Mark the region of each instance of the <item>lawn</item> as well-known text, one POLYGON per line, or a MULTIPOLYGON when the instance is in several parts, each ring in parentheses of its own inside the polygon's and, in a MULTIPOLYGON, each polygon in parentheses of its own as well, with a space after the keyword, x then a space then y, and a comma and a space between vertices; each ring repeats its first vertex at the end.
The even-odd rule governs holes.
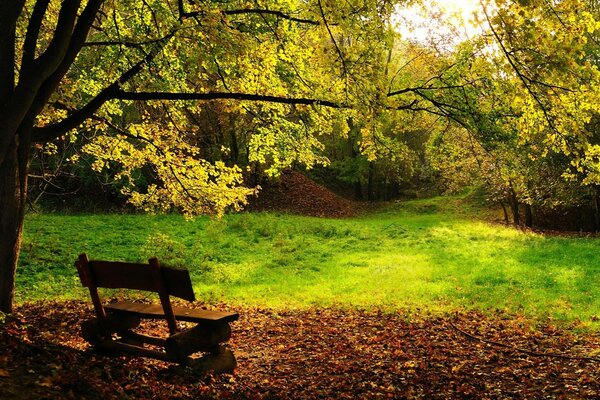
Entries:
POLYGON ((152 216, 129 214, 81 215, 46 213, 28 214, 17 280, 17 302, 45 299, 84 299, 88 295, 80 286, 73 263, 80 252, 86 252, 91 258, 130 261, 142 261, 155 254, 165 264, 185 266, 190 270, 198 299, 206 302, 283 309, 319 307, 401 309, 411 313, 447 313, 468 309, 486 311, 500 310, 536 321, 552 319, 558 323, 596 331, 600 328, 600 238, 560 237, 523 232, 510 227, 484 222, 463 198, 441 198, 395 203, 359 217, 338 220, 266 213, 245 213, 228 215, 219 221, 203 217, 188 221, 176 214, 152 216))

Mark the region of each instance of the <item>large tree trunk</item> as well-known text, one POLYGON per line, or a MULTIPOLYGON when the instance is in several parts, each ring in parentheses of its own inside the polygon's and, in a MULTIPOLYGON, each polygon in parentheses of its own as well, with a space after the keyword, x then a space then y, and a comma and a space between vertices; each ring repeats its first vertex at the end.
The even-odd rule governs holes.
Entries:
POLYGON ((8 313, 12 312, 15 289, 15 274, 19 256, 23 225, 26 196, 28 160, 29 156, 29 140, 23 134, 21 139, 16 135, 3 162, 0 166, 0 220, 0 311, 8 313))

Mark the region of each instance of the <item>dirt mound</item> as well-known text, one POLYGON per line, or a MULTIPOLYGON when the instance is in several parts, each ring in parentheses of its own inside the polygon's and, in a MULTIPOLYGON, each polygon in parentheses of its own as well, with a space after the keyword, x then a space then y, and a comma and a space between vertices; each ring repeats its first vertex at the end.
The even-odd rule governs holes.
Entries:
POLYGON ((262 189, 257 198, 251 200, 247 209, 253 211, 279 211, 301 215, 336 218, 354 216, 363 208, 361 204, 346 199, 330 191, 297 171, 287 170, 282 173, 278 181, 261 184, 262 189))

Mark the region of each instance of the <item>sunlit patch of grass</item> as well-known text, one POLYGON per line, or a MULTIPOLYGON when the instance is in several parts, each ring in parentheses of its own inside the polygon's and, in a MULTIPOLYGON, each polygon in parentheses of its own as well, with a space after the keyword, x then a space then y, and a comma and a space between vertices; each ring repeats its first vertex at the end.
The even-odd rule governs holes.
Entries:
POLYGON ((475 218, 475 209, 459 197, 430 199, 392 204, 375 213, 351 219, 337 220, 264 213, 242 213, 215 220, 203 217, 188 222, 178 215, 82 215, 32 214, 27 217, 25 237, 18 275, 18 300, 84 297, 88 295, 80 286, 72 263, 80 252, 86 252, 93 258, 142 262, 155 254, 165 264, 187 267, 190 271, 198 297, 205 301, 279 308, 320 306, 396 308, 449 312, 459 309, 502 310, 538 320, 549 318, 593 329, 599 329, 600 241, 594 238, 548 237, 482 222, 475 218))

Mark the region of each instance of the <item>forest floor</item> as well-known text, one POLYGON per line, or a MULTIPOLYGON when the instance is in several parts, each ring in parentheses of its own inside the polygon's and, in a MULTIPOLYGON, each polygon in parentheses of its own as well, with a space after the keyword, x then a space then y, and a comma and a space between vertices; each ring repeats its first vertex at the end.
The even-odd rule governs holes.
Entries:
MULTIPOLYGON (((234 374, 198 375, 189 369, 138 357, 106 357, 95 352, 79 336, 79 324, 92 315, 91 307, 83 301, 31 303, 19 306, 14 314, 0 323, 0 399, 192 399, 215 398, 250 399, 344 399, 417 398, 530 399, 534 398, 597 399, 600 393, 600 338, 594 333, 579 333, 554 327, 551 323, 533 328, 526 320, 500 313, 484 315, 474 312, 466 312, 444 317, 428 317, 424 315, 361 310, 323 309, 276 311, 265 309, 237 309, 241 318, 232 324, 234 333, 229 345, 237 358, 238 366, 234 374)), ((145 328, 157 334, 165 334, 165 328, 153 325, 145 328)))

